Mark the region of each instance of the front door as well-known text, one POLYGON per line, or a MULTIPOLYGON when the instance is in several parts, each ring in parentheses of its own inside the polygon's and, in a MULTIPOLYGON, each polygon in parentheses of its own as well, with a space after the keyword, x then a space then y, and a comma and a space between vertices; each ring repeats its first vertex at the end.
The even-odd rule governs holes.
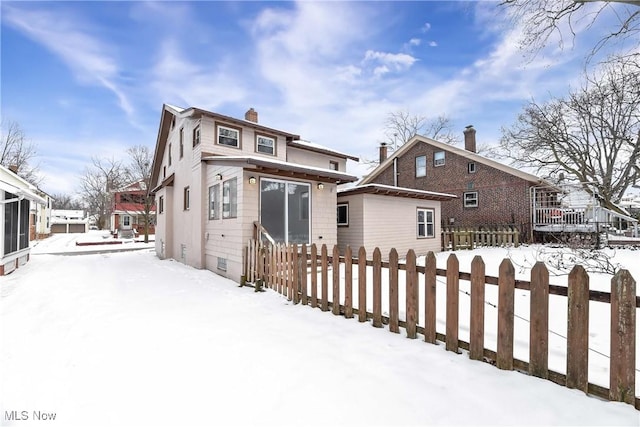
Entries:
POLYGON ((125 230, 127 230, 131 229, 131 216, 129 215, 122 215, 122 219, 121 228, 125 230))
POLYGON ((260 182, 260 200, 261 224, 276 242, 303 244, 309 244, 310 240, 310 184, 294 182, 262 178, 260 182))

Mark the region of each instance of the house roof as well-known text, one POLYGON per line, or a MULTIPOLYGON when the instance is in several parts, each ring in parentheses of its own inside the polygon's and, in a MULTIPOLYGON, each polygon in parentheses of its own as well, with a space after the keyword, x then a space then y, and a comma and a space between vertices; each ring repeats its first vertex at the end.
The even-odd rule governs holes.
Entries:
POLYGON ((338 197, 342 196, 360 194, 370 194, 412 198, 425 200, 448 201, 458 197, 455 195, 407 188, 390 186, 379 184, 366 184, 338 191, 338 197))
POLYGON ((458 155, 478 163, 486 165, 493 168, 520 178, 535 184, 550 184, 541 178, 536 176, 488 158, 476 153, 431 139, 426 137, 417 135, 412 138, 372 171, 370 174, 363 178, 360 184, 369 184, 386 169, 392 165, 394 159, 401 156, 411 148, 419 143, 424 143, 445 151, 451 152, 458 155))
MULTIPOLYGON (((345 154, 321 145, 301 140, 299 135, 267 127, 251 121, 239 119, 194 107, 183 108, 167 104, 163 104, 161 117, 157 139, 155 147, 153 164, 152 168, 151 183, 154 192, 161 187, 161 183, 159 182, 161 165, 173 116, 191 117, 196 118, 204 116, 210 117, 245 127, 250 127, 268 134, 274 134, 284 136, 289 146, 301 149, 335 156, 337 157, 359 161, 359 158, 345 154)), ((323 176, 325 181, 355 182, 357 178, 345 174, 331 173, 328 176, 325 172, 323 176), (329 177, 336 175, 333 179, 329 177)), ((314 169, 304 166, 308 169, 314 169)), ((319 176, 317 179, 322 180, 319 176)), ((291 168, 294 166, 286 166, 291 168)))
POLYGON ((209 164, 222 164, 240 167, 255 170, 262 173, 300 178, 340 184, 358 181, 357 177, 333 170, 309 166, 256 156, 222 156, 208 155, 203 156, 201 160, 209 164))
POLYGON ((358 162, 360 159, 357 157, 337 151, 319 144, 304 140, 295 140, 287 143, 287 145, 291 147, 298 148, 323 154, 327 154, 346 159, 349 159, 358 162))
POLYGON ((46 205, 47 201, 36 193, 37 189, 35 186, 19 176, 4 166, 0 165, 0 189, 16 195, 19 197, 23 197, 36 203, 46 205))

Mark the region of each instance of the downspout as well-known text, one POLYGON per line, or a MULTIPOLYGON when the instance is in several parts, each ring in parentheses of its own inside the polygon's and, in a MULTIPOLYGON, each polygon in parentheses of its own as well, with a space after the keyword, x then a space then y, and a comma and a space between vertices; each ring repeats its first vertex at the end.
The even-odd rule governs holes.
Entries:
POLYGON ((398 170, 397 161, 397 157, 393 160, 394 184, 393 184, 396 188, 398 185, 398 170))

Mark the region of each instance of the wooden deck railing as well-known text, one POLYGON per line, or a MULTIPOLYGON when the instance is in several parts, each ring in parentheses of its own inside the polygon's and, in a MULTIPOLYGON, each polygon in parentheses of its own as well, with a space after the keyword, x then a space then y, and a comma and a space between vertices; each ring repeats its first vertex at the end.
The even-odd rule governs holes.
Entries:
POLYGON ((511 246, 518 247, 520 243, 520 233, 518 229, 514 227, 507 227, 486 229, 467 227, 443 227, 441 231, 442 241, 442 250, 474 249, 478 247, 489 246, 499 247, 502 246, 511 246))

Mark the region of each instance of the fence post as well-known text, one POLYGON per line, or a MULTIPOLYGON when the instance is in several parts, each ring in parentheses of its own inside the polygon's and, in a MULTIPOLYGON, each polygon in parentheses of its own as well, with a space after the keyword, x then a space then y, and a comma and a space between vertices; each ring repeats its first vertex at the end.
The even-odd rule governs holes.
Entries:
POLYGON ((307 275, 307 245, 303 243, 301 250, 300 263, 300 267, 301 277, 300 275, 301 300, 302 304, 306 306, 308 303, 307 275))
POLYGON ((510 259, 504 259, 500 265, 499 269, 498 290, 499 294, 498 303, 498 325, 497 348, 497 358, 496 365, 499 369, 508 370, 513 370, 513 354, 514 332, 514 302, 515 280, 515 271, 510 259))
POLYGON ((458 337, 459 315, 459 261, 455 255, 451 254, 447 259, 446 286, 447 290, 446 297, 446 335, 445 342, 447 351, 458 352, 458 337))
POLYGON ((413 249, 410 249, 407 254, 406 263, 406 325, 407 337, 413 339, 417 338, 418 306, 418 295, 419 297, 418 281, 416 265, 416 255, 413 249))
POLYGON ((400 333, 399 324, 399 310, 398 287, 398 254, 395 248, 392 248, 389 254, 389 331, 395 333, 400 333))
POLYGON ((425 341, 436 345, 436 286, 437 280, 436 271, 437 267, 435 254, 431 251, 429 251, 425 259, 425 306, 424 310, 425 316, 425 324, 424 329, 425 341))
POLYGON ((311 271, 312 269, 311 276, 311 307, 316 309, 317 305, 317 248, 316 244, 312 244, 311 249, 311 271))
POLYGON ((277 246, 275 245, 271 245, 271 252, 270 275, 270 281, 269 286, 271 289, 275 289, 276 285, 277 275, 277 260, 276 256, 277 252, 277 246))
POLYGON ((328 311, 328 256, 327 247, 324 243, 321 248, 321 311, 328 311))
POLYGON ((549 332, 548 323, 549 299, 549 272, 544 262, 538 261, 531 270, 530 299, 530 338, 529 361, 529 374, 535 376, 546 379, 548 378, 548 336, 549 332))
POLYGON ((589 305, 589 279, 588 275, 582 266, 576 265, 569 274, 568 281, 568 317, 567 340, 567 387, 581 390, 586 393, 588 390, 588 337, 589 305))
POLYGON ((477 254, 473 259, 471 265, 471 292, 470 319, 470 333, 469 358, 476 360, 483 360, 484 352, 484 315, 485 293, 485 264, 482 258, 477 254))
POLYGON ((293 276, 292 280, 293 286, 292 285, 293 291, 293 304, 298 304, 300 300, 299 291, 300 291, 301 275, 301 270, 299 262, 298 248, 297 244, 292 244, 293 261, 293 276))
POLYGON ((288 273, 287 284, 287 297, 289 301, 293 301, 294 285, 294 277, 293 254, 293 244, 289 244, 287 247, 287 260, 286 269, 288 273))
POLYGON ((366 251, 364 247, 360 247, 358 254, 358 322, 366 322, 366 251))
POLYGON ((382 264, 381 257, 381 253, 378 247, 375 247, 373 255, 373 320, 372 325, 379 328, 382 327, 382 312, 381 289, 382 288, 381 271, 382 264))
POLYGON ((332 293, 332 312, 335 316, 340 314, 340 263, 339 259, 340 257, 338 245, 334 245, 332 253, 332 265, 333 269, 332 286, 333 286, 332 293))
POLYGON ((631 404, 635 403, 635 367, 636 345, 636 309, 635 305, 636 283, 628 270, 619 270, 611 281, 611 311, 610 380, 609 399, 613 401, 621 401, 631 404))
POLYGON ((352 267, 352 251, 349 245, 345 250, 345 312, 344 314, 345 318, 353 318, 353 290, 352 267))

